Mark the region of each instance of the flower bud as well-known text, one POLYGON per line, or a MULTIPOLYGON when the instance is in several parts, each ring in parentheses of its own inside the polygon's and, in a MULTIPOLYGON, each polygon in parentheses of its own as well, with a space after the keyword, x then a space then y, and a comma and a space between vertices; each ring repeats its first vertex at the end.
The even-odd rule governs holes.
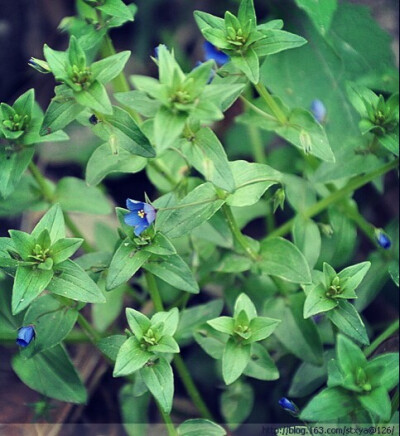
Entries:
POLYGON ((282 397, 278 402, 281 407, 286 411, 295 416, 298 415, 299 411, 298 407, 291 401, 285 397, 282 397))
POLYGON ((386 250, 390 249, 392 244, 391 240, 387 234, 381 229, 375 229, 375 235, 377 243, 384 249, 386 250))
POLYGON ((51 73, 50 67, 49 67, 48 63, 42 60, 31 57, 29 61, 28 60, 28 65, 40 72, 44 74, 51 73))
POLYGON ((35 333, 34 326, 32 325, 27 325, 29 326, 24 326, 19 329, 16 341, 17 345, 18 345, 24 348, 28 346, 33 339, 34 339, 36 335, 35 333))

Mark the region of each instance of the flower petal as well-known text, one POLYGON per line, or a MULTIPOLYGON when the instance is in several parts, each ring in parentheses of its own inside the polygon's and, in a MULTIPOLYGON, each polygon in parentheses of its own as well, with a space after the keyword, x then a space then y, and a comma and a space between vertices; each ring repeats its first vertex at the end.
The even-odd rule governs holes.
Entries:
POLYGON ((128 209, 132 211, 136 211, 144 208, 145 203, 137 201, 131 199, 127 199, 126 201, 126 205, 128 209))

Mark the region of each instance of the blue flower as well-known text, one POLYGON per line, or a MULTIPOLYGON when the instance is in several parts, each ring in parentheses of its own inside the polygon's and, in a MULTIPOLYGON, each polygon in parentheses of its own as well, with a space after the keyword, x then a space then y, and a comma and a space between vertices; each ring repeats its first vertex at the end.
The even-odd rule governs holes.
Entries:
POLYGON ((35 333, 34 326, 32 325, 27 325, 29 326, 24 326, 19 329, 16 341, 17 345, 18 345, 25 348, 29 345, 31 341, 35 338, 36 334, 35 333))
POLYGON ((229 57, 229 56, 221 51, 216 47, 214 45, 207 41, 205 41, 203 45, 204 52, 205 58, 206 61, 211 60, 215 60, 216 63, 221 66, 228 62, 230 58, 229 57))
POLYGON ((316 99, 314 100, 313 100, 311 104, 310 109, 313 114, 315 119, 320 123, 323 123, 326 119, 326 117, 327 111, 325 106, 321 100, 316 99))
POLYGON ((156 217, 156 209, 152 206, 146 203, 133 200, 127 199, 126 203, 127 207, 131 212, 124 216, 124 220, 126 224, 135 228, 134 231, 135 235, 138 236, 151 225, 154 221, 156 217))
POLYGON ((375 235, 377 242, 383 249, 387 250, 391 248, 392 243, 388 235, 380 229, 375 229, 375 235))
POLYGON ((297 415, 299 412, 299 410, 297 406, 291 401, 285 397, 282 397, 278 402, 281 407, 286 411, 292 414, 297 415))

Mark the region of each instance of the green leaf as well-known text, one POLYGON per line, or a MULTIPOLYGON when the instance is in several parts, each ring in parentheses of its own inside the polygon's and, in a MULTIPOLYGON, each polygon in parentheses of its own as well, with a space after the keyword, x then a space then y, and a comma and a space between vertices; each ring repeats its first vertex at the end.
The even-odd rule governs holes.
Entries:
POLYGON ((33 254, 32 253, 36 243, 35 237, 31 235, 22 231, 16 230, 9 230, 10 235, 12 243, 10 247, 13 251, 16 250, 19 255, 20 255, 22 259, 27 261, 32 260, 29 256, 33 254))
POLYGON ((306 0, 295 0, 297 5, 301 8, 304 9, 312 21, 318 31, 323 35, 325 35, 329 29, 335 12, 337 8, 337 0, 319 0, 312 2, 312 3, 306 0))
POLYGON ((304 318, 309 318, 314 315, 324 312, 330 311, 338 306, 339 301, 326 296, 326 289, 325 285, 320 283, 312 288, 308 294, 304 306, 304 313, 303 311, 304 318))
MULTIPOLYGON (((100 332, 105 332, 119 317, 124 305, 124 295, 126 291, 126 287, 122 285, 110 292, 105 292, 105 275, 102 274, 98 282, 98 284, 107 302, 103 303, 93 304, 91 307, 92 322, 95 329, 100 332)), ((96 267, 96 263, 94 267, 96 267)))
POLYGON ((220 403, 221 413, 231 429, 233 430, 240 426, 240 424, 246 420, 250 414, 253 408, 254 398, 254 392, 252 387, 248 384, 237 382, 229 387, 226 391, 223 392, 220 398, 220 403))
MULTIPOLYGON (((218 199, 216 191, 214 187, 211 183, 204 183, 196 188, 175 204, 169 204, 168 207, 177 207, 176 209, 170 210, 160 210, 157 215, 156 228, 164 233, 167 237, 172 238, 180 237, 197 227, 209 219, 220 209, 225 200, 218 199)), ((157 201, 153 204, 157 207, 157 201)))
POLYGON ((161 256, 170 256, 176 254, 176 250, 174 246, 166 236, 159 232, 158 231, 150 244, 143 248, 147 252, 161 256))
POLYGON ((339 276, 342 288, 343 289, 342 294, 346 294, 346 292, 353 291, 357 289, 357 288, 365 277, 369 270, 371 266, 371 262, 363 262, 358 264, 348 267, 342 270, 338 275, 339 276))
POLYGON ((26 169, 31 161, 34 153, 34 149, 23 149, 19 151, 10 152, 6 150, 6 148, 2 146, 0 149, 0 165, 1 169, 0 174, 0 194, 3 198, 7 198, 14 191, 26 169))
POLYGON ((116 106, 113 106, 113 114, 104 117, 108 124, 104 123, 103 127, 100 122, 96 127, 100 128, 101 127, 105 129, 106 133, 105 139, 109 139, 110 136, 114 135, 117 146, 117 154, 120 148, 133 154, 149 158, 150 157, 155 157, 155 153, 154 149, 145 135, 128 112, 116 106))
POLYGON ((365 368, 367 364, 367 360, 360 348, 356 345, 349 339, 342 335, 338 335, 337 340, 336 349, 337 357, 340 366, 344 374, 348 375, 351 374, 355 374, 358 368, 365 368))
POLYGON ((222 316, 208 321, 207 322, 208 324, 217 331, 231 335, 233 334, 235 325, 234 319, 232 317, 222 316))
POLYGON ((218 360, 222 358, 225 345, 228 339, 228 335, 216 331, 211 327, 206 324, 194 332, 194 338, 203 350, 213 358, 218 360))
POLYGON ((321 237, 318 225, 311 219, 306 219, 300 215, 297 215, 295 219, 292 231, 294 244, 297 246, 307 260, 310 268, 312 269, 317 262, 320 254, 321 246, 321 237))
MULTIPOLYGON (((238 18, 240 22, 243 27, 247 25, 250 19, 251 22, 252 20, 252 27, 255 27, 257 20, 254 7, 254 3, 253 0, 242 0, 239 7, 238 14, 238 18)), ((237 422, 241 422, 243 421, 239 421, 237 422)))
POLYGON ((118 353, 123 344, 126 340, 126 335, 112 335, 101 339, 96 343, 101 352, 111 360, 115 362, 117 358, 118 353))
POLYGON ((183 131, 186 122, 188 118, 188 114, 181 112, 174 113, 169 109, 163 106, 158 111, 154 120, 154 137, 158 153, 159 154, 174 144, 183 131))
POLYGON ((340 388, 327 388, 314 397, 306 406, 302 411, 300 415, 300 419, 306 421, 313 421, 328 422, 350 414, 355 407, 351 397, 345 391, 340 388))
POLYGON ((133 154, 123 148, 119 149, 117 154, 113 153, 109 144, 106 143, 99 146, 93 153, 87 162, 86 173, 86 182, 88 185, 95 186, 101 182, 107 175, 115 173, 136 173, 141 171, 147 165, 147 159, 133 154))
POLYGON ((226 436, 226 431, 220 426, 211 421, 204 419, 189 419, 180 424, 177 429, 179 436, 195 436, 199 435, 208 436, 226 436))
POLYGON ((326 382, 327 378, 327 363, 331 361, 335 356, 334 350, 329 350, 324 352, 324 362, 323 366, 318 366, 305 362, 301 363, 301 364, 296 371, 293 377, 288 395, 290 397, 304 397, 311 394, 317 390, 320 386, 326 382))
POLYGON ((105 58, 92 64, 91 67, 92 74, 94 79, 103 84, 105 84, 109 82, 120 74, 123 70, 128 60, 131 53, 130 51, 124 51, 105 58))
POLYGON ((149 352, 142 349, 139 342, 136 338, 132 336, 127 339, 123 344, 119 350, 114 368, 113 375, 115 377, 127 376, 137 371, 145 365, 153 355, 153 354, 149 352))
POLYGON ((280 182, 282 174, 267 165, 255 163, 250 163, 239 159, 238 161, 230 162, 230 167, 233 174, 234 180, 236 187, 234 193, 229 195, 227 199, 227 204, 231 206, 236 206, 240 207, 249 206, 255 204, 270 187, 280 182))
POLYGON ((50 208, 37 224, 31 233, 35 238, 39 237, 43 230, 47 230, 49 232, 52 243, 54 243, 60 239, 65 238, 65 224, 63 214, 59 204, 55 204, 50 208))
POLYGON ((264 38, 258 41, 253 44, 253 48, 259 57, 267 56, 278 53, 283 51, 300 47, 307 43, 307 40, 300 36, 289 32, 276 29, 269 29, 262 31, 264 38))
POLYGON ((223 300, 213 300, 205 304, 197 305, 188 309, 184 309, 180 314, 179 324, 174 337, 177 341, 179 345, 187 345, 192 339, 195 329, 209 320, 219 316, 222 310, 223 304, 223 300))
POLYGON ((144 265, 144 269, 178 289, 181 290, 196 294, 199 293, 199 287, 190 269, 180 256, 176 255, 170 255, 172 256, 160 257, 155 261, 150 261, 144 265))
POLYGON ((76 66, 80 70, 81 70, 86 67, 86 56, 76 37, 73 34, 70 38, 68 50, 67 51, 69 63, 72 66, 76 66))
POLYGON ((275 132, 307 154, 311 154, 319 158, 324 161, 331 162, 335 162, 335 157, 333 153, 328 139, 324 129, 315 119, 309 111, 297 108, 292 110, 289 115, 288 123, 282 126, 275 127, 275 132))
POLYGON ((323 349, 320 337, 314 323, 310 320, 304 320, 303 315, 304 295, 297 293, 289 296, 286 304, 283 299, 267 300, 264 307, 264 313, 268 316, 282 320, 275 330, 274 334, 286 349, 302 360, 317 365, 322 365, 323 361, 322 356, 323 349))
POLYGON ((252 320, 252 319, 257 317, 257 312, 255 306, 251 300, 245 293, 241 293, 236 300, 234 308, 234 317, 236 320, 242 311, 246 313, 248 320, 252 320))
POLYGON ((258 262, 262 273, 279 277, 289 282, 306 284, 311 282, 311 273, 307 262, 305 258, 295 245, 288 241, 282 238, 277 238, 275 237, 264 240, 261 244, 261 260, 258 262))
POLYGON ((328 316, 331 322, 342 332, 351 338, 364 345, 369 345, 369 340, 367 332, 364 324, 359 314, 353 304, 352 304, 347 301, 342 300, 335 309, 329 312, 328 316))
POLYGON ((112 114, 113 111, 112 106, 106 91, 105 86, 101 84, 95 80, 88 89, 78 92, 74 92, 74 96, 79 104, 94 110, 95 111, 106 114, 112 114))
POLYGON ((277 326, 280 322, 282 321, 264 317, 257 317, 252 319, 250 323, 250 328, 251 334, 250 338, 246 342, 250 343, 259 341, 263 340, 271 335, 277 326))
POLYGON ((391 406, 391 401, 389 395, 384 387, 380 387, 372 390, 371 392, 356 396, 362 405, 364 407, 372 413, 378 415, 383 422, 388 422, 391 416, 392 407, 391 406))
POLYGON ((222 371, 223 377, 225 384, 229 385, 239 378, 245 369, 250 359, 251 349, 251 345, 249 344, 245 345, 237 343, 235 339, 231 336, 225 346, 222 358, 222 371))
POLYGON ((83 180, 72 177, 64 177, 58 182, 55 193, 55 198, 60 204, 63 210, 70 212, 79 212, 97 214, 109 214, 111 211, 111 207, 109 202, 102 192, 98 188, 89 186, 83 180))
POLYGON ((174 378, 171 366, 165 358, 159 358, 156 362, 146 366, 140 370, 140 373, 146 386, 164 411, 164 412, 169 414, 172 408, 172 404, 174 389, 174 378))
POLYGON ((260 74, 260 69, 259 60, 256 51, 249 47, 244 54, 238 55, 237 54, 231 55, 231 61, 239 70, 243 72, 246 76, 253 84, 257 84, 259 82, 260 74))
POLYGON ((29 89, 16 100, 13 105, 13 108, 17 114, 22 115, 26 115, 30 117, 31 117, 32 114, 35 101, 35 90, 33 89, 29 89))
POLYGON ((201 11, 194 11, 194 17, 197 24, 202 34, 204 30, 211 28, 220 29, 218 30, 224 31, 225 29, 225 24, 223 19, 201 11))
POLYGON ((366 370, 367 374, 370 374, 371 384, 374 386, 382 386, 388 391, 392 390, 398 383, 399 379, 399 353, 387 353, 386 354, 380 355, 374 358, 367 363, 366 370))
POLYGON ((211 182, 215 185, 231 193, 235 188, 235 183, 224 148, 219 140, 210 128, 201 128, 190 142, 185 142, 183 146, 183 152, 191 164, 204 176, 206 180, 211 182))
POLYGON ((51 248, 51 257, 55 264, 61 263, 69 258, 78 250, 84 240, 80 238, 69 238, 67 239, 59 239, 51 248))
POLYGON ((77 301, 93 303, 104 303, 105 299, 101 291, 97 285, 79 265, 70 260, 67 260, 55 266, 55 273, 53 278, 47 288, 50 291, 54 293, 77 301))
POLYGON ((67 52, 63 52, 54 50, 49 47, 45 43, 43 50, 45 59, 48 63, 51 70, 55 78, 61 81, 68 78, 67 71, 68 57, 67 52))
POLYGON ((122 18, 126 20, 133 21, 133 15, 131 9, 121 0, 108 0, 103 4, 95 7, 100 10, 106 14, 115 17, 122 18))
POLYGON ((148 94, 142 91, 136 90, 125 92, 115 93, 114 96, 118 102, 122 103, 125 106, 135 110, 146 117, 153 118, 157 112, 160 106, 160 102, 148 96, 148 94))
POLYGON ((86 403, 87 399, 87 394, 85 388, 66 351, 60 344, 36 355, 29 359, 24 359, 21 354, 16 354, 12 360, 12 367, 20 379, 29 387, 48 397, 57 399, 61 401, 82 404, 86 403))
POLYGON ((52 132, 55 132, 64 128, 77 118, 77 117, 84 109, 84 107, 76 102, 71 91, 71 96, 69 97, 57 96, 52 99, 45 113, 40 133, 40 135, 47 135, 52 132))
POLYGON ((268 381, 275 380, 279 379, 279 372, 276 366, 274 360, 270 356, 268 352, 263 345, 256 343, 251 343, 251 350, 250 359, 247 366, 243 372, 244 375, 260 380, 268 381))
POLYGON ((131 308, 126 308, 126 315, 129 326, 132 332, 137 339, 141 340, 143 336, 151 326, 151 322, 148 317, 136 310, 131 308))
POLYGON ((118 248, 114 255, 109 268, 106 283, 106 289, 111 290, 128 281, 150 257, 150 253, 143 251, 135 251, 136 249, 129 241, 129 239, 125 239, 118 248))
POLYGON ((22 266, 18 266, 15 277, 13 289, 12 302, 12 312, 14 315, 25 309, 49 284, 53 276, 53 270, 44 270, 22 266))
POLYGON ((75 308, 65 306, 53 296, 48 294, 40 297, 33 302, 28 309, 24 317, 23 325, 34 325, 36 336, 34 341, 31 347, 26 348, 30 355, 35 354, 59 344, 68 334, 74 326, 78 316, 78 312, 75 308))
POLYGON ((176 341, 170 336, 164 336, 159 339, 157 344, 149 347, 148 350, 155 353, 179 353, 180 351, 179 347, 176 341))
POLYGON ((179 311, 176 307, 166 312, 164 311, 155 313, 151 319, 151 322, 153 326, 158 324, 162 324, 162 327, 159 329, 162 335, 173 336, 177 328, 179 320, 179 311))

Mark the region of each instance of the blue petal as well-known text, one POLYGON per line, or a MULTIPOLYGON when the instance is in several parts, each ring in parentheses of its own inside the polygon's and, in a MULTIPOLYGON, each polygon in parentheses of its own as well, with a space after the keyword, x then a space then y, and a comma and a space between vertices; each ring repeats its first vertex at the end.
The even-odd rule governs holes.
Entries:
POLYGON ((215 60, 217 64, 222 65, 223 65, 229 61, 229 56, 220 50, 212 44, 210 42, 206 41, 203 46, 204 50, 205 58, 205 60, 215 60))
POLYGON ((129 199, 126 200, 126 205, 129 210, 134 211, 140 210, 144 208, 145 203, 129 199))
POLYGON ((35 331, 33 326, 24 326, 19 329, 16 341, 17 344, 22 347, 27 347, 35 336, 35 331))
POLYGON ((310 107, 311 111, 313 114, 315 119, 320 123, 321 123, 325 120, 327 111, 325 106, 321 100, 317 99, 313 100, 310 107))
POLYGON ((136 211, 133 212, 129 213, 128 214, 124 216, 124 222, 128 225, 134 227, 139 225, 143 222, 147 222, 145 218, 141 218, 136 211))
POLYGON ((147 219, 148 224, 150 224, 155 221, 156 215, 156 211, 154 207, 146 203, 145 203, 143 208, 145 212, 146 216, 146 221, 147 219))
POLYGON ((145 230, 149 227, 149 224, 144 220, 142 221, 145 221, 139 224, 140 225, 135 226, 134 233, 137 237, 138 236, 145 230))

